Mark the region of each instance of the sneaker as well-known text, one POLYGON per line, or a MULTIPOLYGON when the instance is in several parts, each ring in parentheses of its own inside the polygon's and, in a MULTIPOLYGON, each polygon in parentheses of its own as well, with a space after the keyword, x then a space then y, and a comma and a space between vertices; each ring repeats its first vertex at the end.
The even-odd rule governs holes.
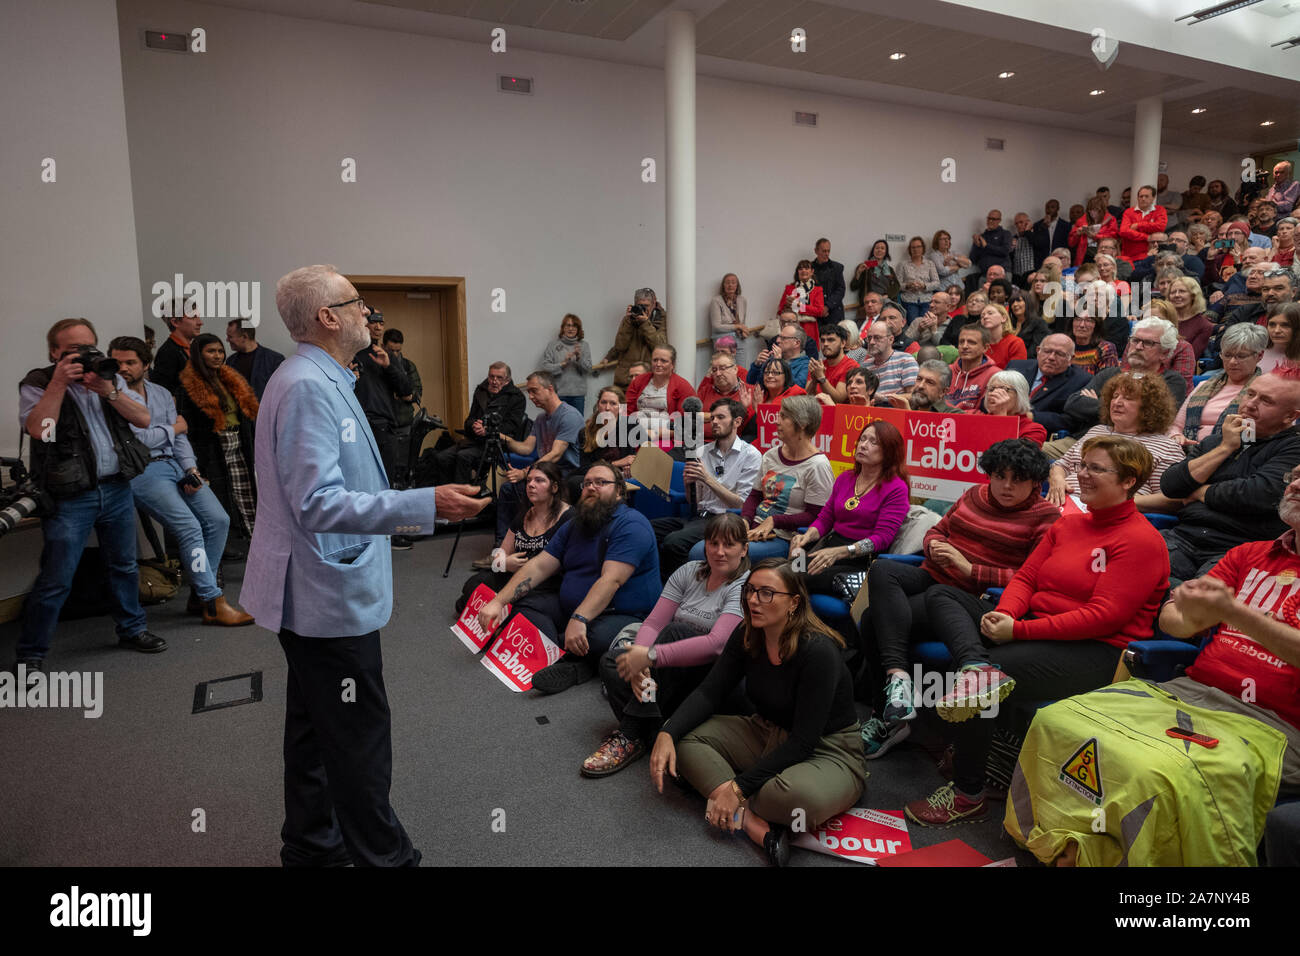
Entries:
POLYGON ((910 725, 904 722, 888 723, 872 716, 862 726, 861 735, 866 759, 875 759, 880 757, 910 735, 910 725))
POLYGON ((905 807, 906 817, 923 826, 946 828, 962 823, 981 819, 986 816, 988 807, 984 796, 973 799, 957 791, 954 784, 950 782, 925 799, 909 802, 905 807))
POLYGON ((646 749, 642 741, 629 738, 621 730, 617 730, 606 737, 598 749, 583 762, 580 772, 583 776, 593 778, 603 777, 618 772, 646 754, 646 749))
POLYGON ((561 659, 538 671, 533 677, 532 688, 546 694, 557 694, 571 687, 585 682, 594 676, 594 669, 582 663, 561 659))
POLYGON ((393 535, 390 542, 392 550, 411 550, 413 547, 413 541, 409 536, 403 535, 393 535))
POLYGON ((885 690, 885 705, 881 715, 883 720, 889 724, 914 720, 916 716, 913 686, 910 678, 899 674, 894 674, 889 677, 885 690))
POLYGON ((937 713, 943 719, 950 722, 961 722, 975 716, 995 702, 1000 702, 1006 699, 1014 688, 1015 680, 991 664, 966 665, 958 673, 953 690, 942 698, 936 706, 937 713))

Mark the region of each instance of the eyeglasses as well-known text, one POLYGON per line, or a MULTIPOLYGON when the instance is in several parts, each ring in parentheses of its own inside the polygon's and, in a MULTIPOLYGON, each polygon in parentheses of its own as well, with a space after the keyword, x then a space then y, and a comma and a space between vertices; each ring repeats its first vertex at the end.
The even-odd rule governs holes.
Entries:
POLYGON ((710 367, 710 373, 719 373, 738 367, 731 363, 730 365, 714 365, 710 367))
MULTIPOLYGON (((363 298, 359 296, 339 303, 333 304, 326 306, 327 308, 334 309, 342 308, 354 303, 358 303, 362 312, 366 312, 366 307, 363 298)), ((380 314, 376 321, 382 321, 382 314, 380 314)))
POLYGON ((1220 355, 1226 361, 1248 361, 1260 357, 1263 353, 1255 352, 1229 353, 1225 352, 1220 355))
POLYGON ((1108 473, 1117 474, 1117 470, 1113 468, 1107 468, 1089 463, 1085 462, 1081 462, 1073 467, 1073 471, 1077 474, 1087 474, 1097 476, 1108 473))
POLYGON ((756 597, 759 604, 764 605, 771 604, 775 595, 780 594, 790 596, 794 596, 794 592, 779 591, 767 587, 755 588, 748 584, 743 587, 743 594, 747 600, 752 597, 756 597))
POLYGON ((616 484, 615 480, 609 479, 585 479, 580 486, 584 489, 591 488, 602 488, 606 486, 616 484))
POLYGON ((1137 337, 1133 337, 1129 340, 1135 347, 1142 348, 1156 348, 1161 347, 1161 342, 1158 340, 1142 339, 1137 337))

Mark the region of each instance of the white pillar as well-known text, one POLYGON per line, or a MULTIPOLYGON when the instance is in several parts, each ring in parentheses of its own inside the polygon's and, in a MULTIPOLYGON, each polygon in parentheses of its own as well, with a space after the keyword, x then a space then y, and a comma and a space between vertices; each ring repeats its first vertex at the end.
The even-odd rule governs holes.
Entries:
POLYGON ((696 149, 696 86, 695 82, 696 26, 694 15, 688 11, 669 10, 666 18, 665 80, 666 180, 666 241, 668 340, 677 350, 677 373, 694 385, 699 379, 696 368, 698 319, 695 294, 696 226, 696 194, 695 171, 696 149))
POLYGON ((1159 168, 1163 103, 1159 96, 1150 96, 1137 101, 1134 135, 1131 206, 1137 207, 1136 192, 1143 184, 1155 187, 1159 168))

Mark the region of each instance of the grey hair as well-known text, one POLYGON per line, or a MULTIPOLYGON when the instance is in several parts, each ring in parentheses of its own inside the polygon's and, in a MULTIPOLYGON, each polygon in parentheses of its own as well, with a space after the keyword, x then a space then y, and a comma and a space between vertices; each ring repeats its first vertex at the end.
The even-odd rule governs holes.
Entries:
POLYGON ((1211 229, 1202 223, 1195 223, 1189 227, 1188 232, 1189 239, 1195 240, 1198 236, 1202 236, 1208 241, 1212 236, 1211 229))
POLYGON ((1300 221, 1295 217, 1289 215, 1278 220, 1275 225, 1279 225, 1283 224, 1300 225, 1300 221))
POLYGON ((1232 324, 1224 331, 1221 342, 1221 352, 1234 348, 1244 348, 1256 353, 1262 353, 1266 350, 1269 340, 1268 333, 1265 327, 1251 323, 1245 322, 1232 324))
POLYGON ((1166 320, 1153 316, 1138 320, 1131 331, 1134 337, 1140 330, 1153 330, 1160 332, 1160 343, 1166 358, 1172 354, 1178 343, 1178 334, 1176 328, 1166 320))
POLYGON ((994 374, 987 382, 985 393, 987 395, 988 390, 996 386, 1004 386, 1013 389, 1017 396, 1017 402, 1015 414, 1020 415, 1028 413, 1031 409, 1029 397, 1029 385, 1025 378, 1019 371, 1005 370, 994 374))
POLYGON ((499 361, 492 363, 489 367, 489 371, 496 369, 504 369, 508 381, 512 381, 513 379, 511 368, 505 361, 499 361))
POLYGON ((951 371, 949 366, 940 360, 935 359, 931 359, 921 363, 919 368, 928 370, 936 374, 943 389, 946 391, 949 387, 951 383, 951 371))
POLYGON ((279 279, 276 286, 276 307, 292 339, 296 342, 312 341, 314 337, 314 322, 320 310, 328 305, 337 287, 336 277, 340 275, 334 265, 313 265, 294 270, 279 279))
POLYGON ((786 415, 804 434, 810 437, 816 434, 820 426, 823 406, 814 397, 806 395, 789 396, 783 400, 781 406, 781 413, 786 415))
POLYGON ((633 301, 635 302, 643 299, 647 299, 653 302, 658 302, 657 297, 653 289, 647 287, 636 290, 634 294, 633 301))
POLYGON ((778 329, 793 328, 797 331, 797 335, 801 346, 805 345, 807 340, 807 335, 799 324, 794 322, 781 322, 778 329))

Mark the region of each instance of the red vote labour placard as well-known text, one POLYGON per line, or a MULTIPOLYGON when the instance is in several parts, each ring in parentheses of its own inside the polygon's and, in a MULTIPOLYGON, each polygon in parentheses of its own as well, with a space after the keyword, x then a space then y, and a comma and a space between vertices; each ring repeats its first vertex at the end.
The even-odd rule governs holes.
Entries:
POLYGON ((828 820, 814 833, 801 833, 794 838, 793 845, 849 860, 865 863, 874 863, 882 857, 890 857, 909 852, 912 848, 903 811, 882 811, 860 808, 853 808, 828 820))
MULTIPOLYGON (((477 616, 480 610, 496 596, 494 591, 485 584, 480 584, 471 594, 463 612, 450 629, 470 650, 478 652, 487 644, 492 634, 492 630, 485 630, 480 626, 477 616)), ((505 611, 508 615, 510 608, 508 604, 505 611)))
MULTIPOLYGON (((978 457, 995 442, 1018 437, 1018 420, 1009 416, 961 414, 941 414, 881 407, 838 405, 825 409, 814 445, 826 454, 835 476, 852 467, 857 438, 865 426, 876 420, 888 421, 898 429, 904 441, 905 464, 909 474, 910 493, 912 498, 954 501, 970 486, 987 482, 988 478, 978 467, 978 457)), ((770 404, 759 406, 757 446, 764 451, 779 443, 776 437, 779 406, 770 404)))
POLYGON ((564 652, 538 631, 534 625, 521 615, 516 615, 498 632, 498 636, 482 659, 482 664, 509 688, 517 692, 523 692, 531 689, 533 676, 540 670, 559 659, 564 652))

